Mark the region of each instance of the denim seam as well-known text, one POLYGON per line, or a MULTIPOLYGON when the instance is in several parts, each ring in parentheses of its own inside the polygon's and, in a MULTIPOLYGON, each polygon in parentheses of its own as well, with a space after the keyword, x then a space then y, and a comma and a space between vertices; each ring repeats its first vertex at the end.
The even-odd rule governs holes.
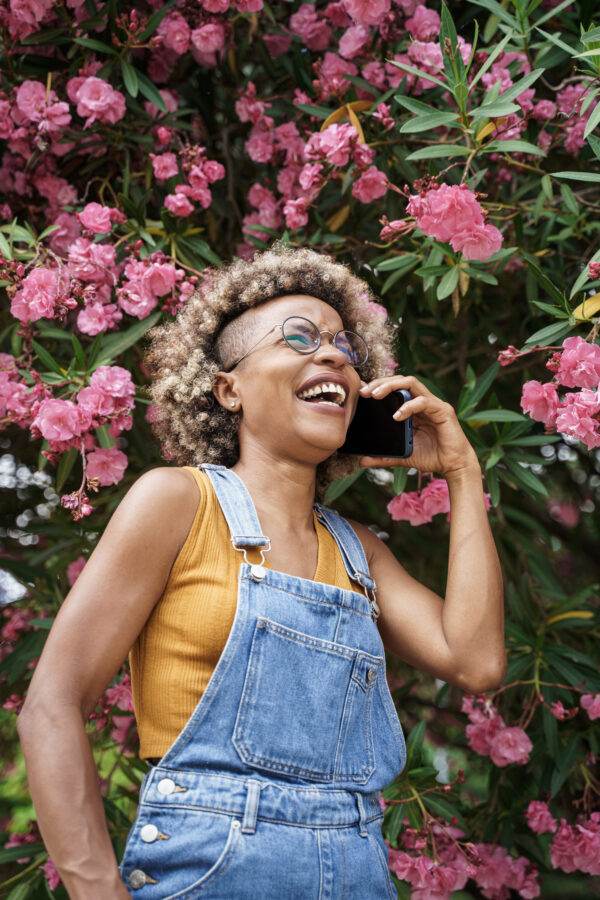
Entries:
MULTIPOLYGON (((264 814, 258 814, 257 820, 279 825, 284 825, 295 828, 317 829, 319 830, 355 828, 359 820, 345 822, 326 822, 322 823, 289 821, 264 814)), ((231 817, 239 820, 243 814, 243 810, 237 811, 226 810, 187 804, 171 805, 148 802, 144 805, 155 810, 165 810, 172 812, 181 809, 231 817)), ((383 814, 376 814, 365 819, 366 822, 374 822, 383 820, 383 814)))
MULTIPOLYGON (((308 596, 298 592, 271 584, 267 584, 269 589, 326 607, 341 608, 350 612, 371 620, 371 612, 364 612, 347 605, 308 596)), ((243 575, 241 579, 251 585, 255 586, 257 584, 249 577, 243 575)), ((345 590, 346 593, 355 594, 363 599, 367 599, 365 595, 355 592, 345 590)), ((334 586, 323 583, 325 587, 336 587, 334 586)), ((286 576, 289 578, 295 578, 295 576, 286 576)), ((321 582, 313 582, 317 585, 321 582)), ((287 573, 280 573, 285 575, 287 573)))

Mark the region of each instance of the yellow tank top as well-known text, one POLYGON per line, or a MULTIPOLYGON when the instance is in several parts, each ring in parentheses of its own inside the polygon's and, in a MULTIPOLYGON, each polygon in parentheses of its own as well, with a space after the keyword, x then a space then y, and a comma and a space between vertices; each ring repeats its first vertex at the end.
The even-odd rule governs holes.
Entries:
MULTIPOLYGON (((242 554, 231 547, 229 530, 208 476, 198 469, 186 466, 192 472, 199 490, 199 503, 187 538, 173 565, 164 591, 131 650, 130 661, 133 701, 140 740, 140 757, 145 758, 162 757, 184 727, 201 697, 223 650, 234 620, 237 602, 237 581, 242 554)), ((334 538, 315 517, 315 527, 318 539, 318 560, 314 580, 349 590, 357 590, 348 576, 334 538)), ((247 551, 249 563, 260 562, 260 553, 256 548, 247 551)))

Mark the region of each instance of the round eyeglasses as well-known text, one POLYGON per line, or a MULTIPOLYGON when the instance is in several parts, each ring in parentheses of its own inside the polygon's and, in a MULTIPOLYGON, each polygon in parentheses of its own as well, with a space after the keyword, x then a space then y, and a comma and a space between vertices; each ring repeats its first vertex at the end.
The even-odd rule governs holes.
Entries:
POLYGON ((281 329, 283 338, 289 347, 297 352, 304 354, 314 353, 322 343, 322 334, 328 334, 332 336, 332 344, 346 355, 349 364, 355 367, 362 366, 367 362, 369 355, 368 346, 362 337, 354 332, 343 329, 333 333, 327 330, 320 331, 315 323, 308 319, 300 316, 290 316, 280 325, 274 326, 264 335, 241 357, 225 371, 230 372, 244 359, 270 334, 277 329, 281 329))

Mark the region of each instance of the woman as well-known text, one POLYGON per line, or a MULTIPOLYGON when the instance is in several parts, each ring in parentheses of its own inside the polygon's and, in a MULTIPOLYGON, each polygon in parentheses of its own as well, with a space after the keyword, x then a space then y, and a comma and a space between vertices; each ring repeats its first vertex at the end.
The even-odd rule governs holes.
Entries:
MULTIPOLYGON (((418 668, 473 693, 497 687, 505 672, 501 573, 486 514, 478 461, 449 404, 440 401, 412 376, 387 376, 391 331, 369 312, 370 290, 345 266, 309 249, 289 250, 278 244, 248 262, 240 260, 217 272, 171 324, 155 329, 147 361, 155 376, 151 392, 158 413, 154 427, 167 455, 181 465, 147 471, 128 491, 60 611, 34 675, 19 726, 41 832, 72 899, 143 898, 392 898, 377 792, 398 774, 405 762, 404 740, 386 683, 383 646, 418 668), (414 396, 398 415, 414 417, 414 453, 399 464, 441 474, 448 480, 452 511, 447 589, 444 600, 412 578, 373 532, 314 503, 332 479, 351 471, 356 461, 337 456, 360 395, 380 398, 402 387, 414 396), (130 651, 134 700, 143 756, 150 764, 120 871, 113 854, 84 725, 97 700, 130 651)), ((398 460, 362 459, 363 465, 398 465, 398 460)))

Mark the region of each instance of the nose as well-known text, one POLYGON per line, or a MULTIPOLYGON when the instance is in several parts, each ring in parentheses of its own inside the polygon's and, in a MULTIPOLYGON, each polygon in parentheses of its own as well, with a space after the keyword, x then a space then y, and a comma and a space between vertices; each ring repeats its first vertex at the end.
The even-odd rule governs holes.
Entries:
POLYGON ((318 363, 329 364, 340 367, 348 363, 348 357, 346 353, 338 348, 333 343, 333 332, 325 331, 321 333, 321 341, 320 345, 313 355, 318 363))

